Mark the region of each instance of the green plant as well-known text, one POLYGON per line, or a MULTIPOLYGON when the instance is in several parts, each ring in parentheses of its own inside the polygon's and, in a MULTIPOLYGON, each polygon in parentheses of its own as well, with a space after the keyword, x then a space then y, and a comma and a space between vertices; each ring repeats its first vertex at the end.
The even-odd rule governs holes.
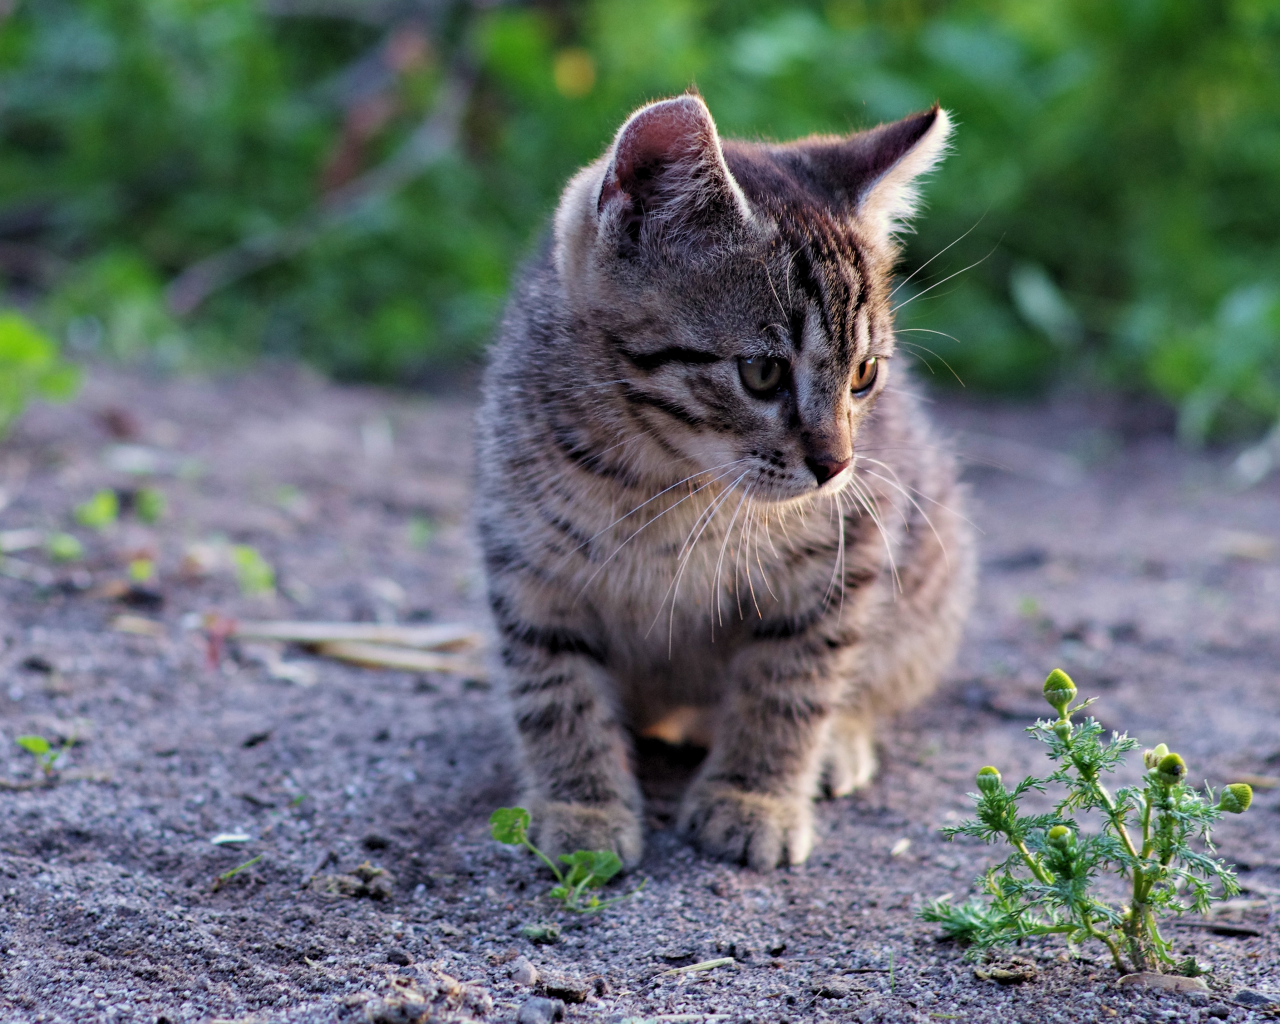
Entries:
POLYGON ((17 312, 0 312, 0 437, 4 434, 9 426, 33 398, 41 398, 53 401, 64 401, 74 396, 80 384, 80 374, 75 366, 62 360, 55 344, 17 312))
POLYGON ((218 891, 238 875, 252 866, 262 860, 263 855, 259 854, 251 859, 216 876, 213 880, 211 888, 214 893, 218 891))
POLYGON ((46 550, 49 556, 56 561, 63 562, 77 561, 83 557, 84 551, 83 546, 77 538, 70 534, 59 532, 50 535, 46 541, 46 550))
POLYGON ((167 502, 164 493, 154 488, 142 488, 137 491, 134 501, 134 509, 137 516, 141 521, 150 525, 158 523, 165 515, 167 511, 167 502))
POLYGON ((34 756, 46 779, 53 779, 57 774, 58 767, 73 744, 73 741, 66 741, 59 747, 55 747, 44 737, 37 735, 24 735, 16 738, 15 742, 22 748, 34 756))
POLYGON ((1253 798, 1248 784, 1227 785, 1215 805, 1211 788, 1201 793, 1187 783, 1184 759, 1162 744, 1143 753, 1143 783, 1109 792, 1102 779, 1119 767, 1138 742, 1120 733, 1103 743, 1101 725, 1092 717, 1075 724, 1071 716, 1093 703, 1093 698, 1072 707, 1077 687, 1063 671, 1054 669, 1044 684, 1044 697, 1059 714, 1055 721, 1038 721, 1026 731, 1048 747, 1047 756, 1059 767, 1045 778, 1027 777, 1009 791, 996 767, 984 767, 977 773, 976 819, 942 830, 949 840, 958 835, 1012 846, 1011 856, 982 876, 986 897, 954 907, 946 896, 928 903, 919 916, 942 925, 945 934, 970 945, 971 955, 1028 937, 1061 934, 1072 944, 1098 940, 1108 947, 1117 970, 1203 973, 1193 958, 1175 960, 1172 942, 1161 935, 1157 915, 1198 911, 1240 892, 1231 868, 1212 856, 1211 827, 1224 813, 1243 813, 1253 798), (1049 813, 1023 815, 1018 802, 1032 790, 1045 792, 1051 783, 1067 790, 1049 813), (1113 872, 1124 880, 1129 895, 1118 908, 1098 891, 1098 873, 1113 872), (1100 828, 1086 835, 1077 817, 1096 811, 1100 828), (1197 839, 1208 853, 1192 848, 1197 839))
POLYGON ((521 807, 495 809, 490 818, 491 836, 505 845, 522 845, 540 859, 552 872, 558 883, 548 894, 552 899, 559 900, 566 909, 582 913, 593 913, 629 897, 642 889, 644 882, 629 894, 604 900, 587 891, 600 888, 621 871, 623 863, 613 851, 577 851, 559 856, 558 860, 567 868, 563 870, 529 840, 528 829, 531 819, 529 812, 521 807))
POLYGON ((101 530, 113 525, 118 520, 120 508, 119 498, 115 491, 108 489, 101 489, 86 501, 75 507, 73 516, 80 525, 91 528, 101 530))
POLYGON ((254 547, 246 545, 232 545, 229 550, 238 585, 245 596, 252 596, 273 592, 275 585, 275 572, 271 565, 254 547))

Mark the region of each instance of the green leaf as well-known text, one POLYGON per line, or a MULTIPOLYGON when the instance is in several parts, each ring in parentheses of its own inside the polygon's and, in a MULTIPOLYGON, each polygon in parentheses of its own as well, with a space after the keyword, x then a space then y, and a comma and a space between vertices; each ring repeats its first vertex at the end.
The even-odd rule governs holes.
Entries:
POLYGON ((115 523, 119 515, 119 499, 114 490, 102 489, 95 493, 91 498, 74 509, 74 516, 79 525, 101 530, 115 523))
POLYGON ((231 545, 230 553, 238 584, 243 595, 254 596, 271 592, 275 587, 275 573, 273 568, 254 547, 246 545, 231 545))
POLYGON ((24 735, 16 738, 15 742, 22 748, 27 751, 38 757, 49 753, 51 749, 49 741, 43 737, 38 735, 24 735))
POLYGON ((55 533, 48 537, 46 544, 46 549, 50 557, 56 561, 63 562, 77 561, 83 557, 84 551, 83 546, 79 540, 71 534, 63 533, 55 533))
POLYGON ((153 488, 142 488, 136 493, 134 508, 139 519, 148 524, 158 523, 164 516, 167 510, 167 501, 163 492, 153 488))
POLYGON ((585 885, 592 888, 599 888, 621 871, 623 865, 617 854, 612 851, 588 851, 580 850, 570 854, 560 855, 559 860, 570 867, 565 881, 572 886, 585 885))
POLYGON ((531 818, 528 811, 520 806, 509 808, 498 808, 491 815, 489 821, 492 838, 507 845, 519 845, 526 841, 531 818))

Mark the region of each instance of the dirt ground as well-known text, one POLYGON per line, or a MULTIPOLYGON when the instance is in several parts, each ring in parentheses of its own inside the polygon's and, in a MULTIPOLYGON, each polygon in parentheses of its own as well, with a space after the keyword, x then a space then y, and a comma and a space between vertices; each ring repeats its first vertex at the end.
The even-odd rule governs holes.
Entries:
POLYGON ((230 643, 212 668, 201 616, 485 623, 483 590, 468 522, 471 400, 335 387, 293 368, 223 379, 161 379, 98 368, 73 406, 33 408, 0 448, 0 530, 70 530, 86 546, 83 562, 56 564, 38 550, 12 550, 0 567, 0 777, 17 783, 37 777, 35 759, 13 742, 24 733, 72 741, 56 785, 0 792, 0 1018, 6 1021, 551 1021, 564 1001, 567 1021, 1251 1021, 1271 1013, 1241 989, 1280 997, 1280 790, 1259 787, 1252 811, 1221 826, 1220 853, 1239 866, 1244 901, 1223 917, 1173 927, 1180 944, 1216 970, 1207 997, 1131 995, 1096 949, 1071 961, 1054 941, 1021 950, 1036 977, 1008 988, 983 979, 914 912, 929 896, 966 893, 992 851, 975 843, 944 843, 937 828, 964 815, 975 769, 991 762, 1013 776, 1042 758, 1021 730, 1043 712, 1037 689, 1050 667, 1071 671, 1105 724, 1172 747, 1209 783, 1280 776, 1280 479, 1234 494, 1226 482, 1230 453, 1191 455, 1114 404, 1060 398, 1046 405, 995 408, 939 399, 935 411, 965 458, 984 555, 980 596, 959 661, 937 696, 884 732, 881 774, 866 792, 819 807, 820 841, 806 866, 765 876, 701 858, 668 830, 675 796, 697 761, 692 751, 641 749, 652 830, 643 867, 609 892, 644 891, 592 918, 555 912, 536 864, 487 838, 488 813, 514 800, 516 779, 498 698, 483 679, 359 669, 299 652, 230 643), (102 532, 75 526, 70 510, 101 487, 163 491, 169 512, 156 527, 130 513, 102 532), (232 544, 252 545, 276 570, 275 594, 244 598, 226 561, 232 544), (129 590, 127 564, 151 558, 159 576, 129 590), (558 942, 535 944, 525 926, 559 924, 558 942), (333 880, 366 862, 367 885, 333 880), (729 956, 720 968, 681 972, 677 968, 729 956), (256 857, 219 886, 214 878, 256 857))

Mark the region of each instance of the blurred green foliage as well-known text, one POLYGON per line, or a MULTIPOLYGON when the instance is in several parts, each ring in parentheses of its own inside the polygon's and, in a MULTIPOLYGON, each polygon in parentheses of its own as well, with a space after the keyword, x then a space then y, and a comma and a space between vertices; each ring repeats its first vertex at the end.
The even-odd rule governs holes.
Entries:
POLYGON ((726 135, 780 138, 861 127, 941 101, 959 120, 954 154, 928 188, 930 206, 908 246, 903 276, 955 242, 900 290, 902 336, 938 374, 983 388, 1026 392, 1059 378, 1156 393, 1176 405, 1185 437, 1256 431, 1280 406, 1280 0, 831 0, 827 3, 644 0, 466 5, 425 0, 20 0, 0 26, 0 247, 10 288, 75 346, 180 363, 244 353, 299 354, 342 376, 411 381, 481 346, 493 328, 512 269, 532 245, 568 175, 599 153, 635 104, 698 85, 726 135), (454 76, 470 84, 456 144, 401 188, 375 191, 339 216, 314 221, 360 173, 394 157, 454 76), (183 317, 166 305, 166 284, 210 254, 308 222, 306 236, 230 280, 183 317))
POLYGON ((0 437, 31 400, 38 398, 54 401, 67 400, 75 394, 79 385, 79 371, 60 357, 57 345, 40 331, 26 318, 16 312, 0 310, 0 437))

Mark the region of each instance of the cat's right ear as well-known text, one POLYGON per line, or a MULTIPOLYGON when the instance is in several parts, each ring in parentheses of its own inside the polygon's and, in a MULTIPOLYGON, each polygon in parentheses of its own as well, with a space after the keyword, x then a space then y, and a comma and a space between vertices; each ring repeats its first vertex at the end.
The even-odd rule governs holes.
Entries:
POLYGON ((645 248, 664 248, 696 245, 704 241, 707 232, 739 225, 751 217, 746 201, 725 163, 716 126, 703 100, 693 94, 651 104, 634 113, 619 130, 607 162, 596 204, 599 238, 615 245, 619 256, 633 258, 645 248))

